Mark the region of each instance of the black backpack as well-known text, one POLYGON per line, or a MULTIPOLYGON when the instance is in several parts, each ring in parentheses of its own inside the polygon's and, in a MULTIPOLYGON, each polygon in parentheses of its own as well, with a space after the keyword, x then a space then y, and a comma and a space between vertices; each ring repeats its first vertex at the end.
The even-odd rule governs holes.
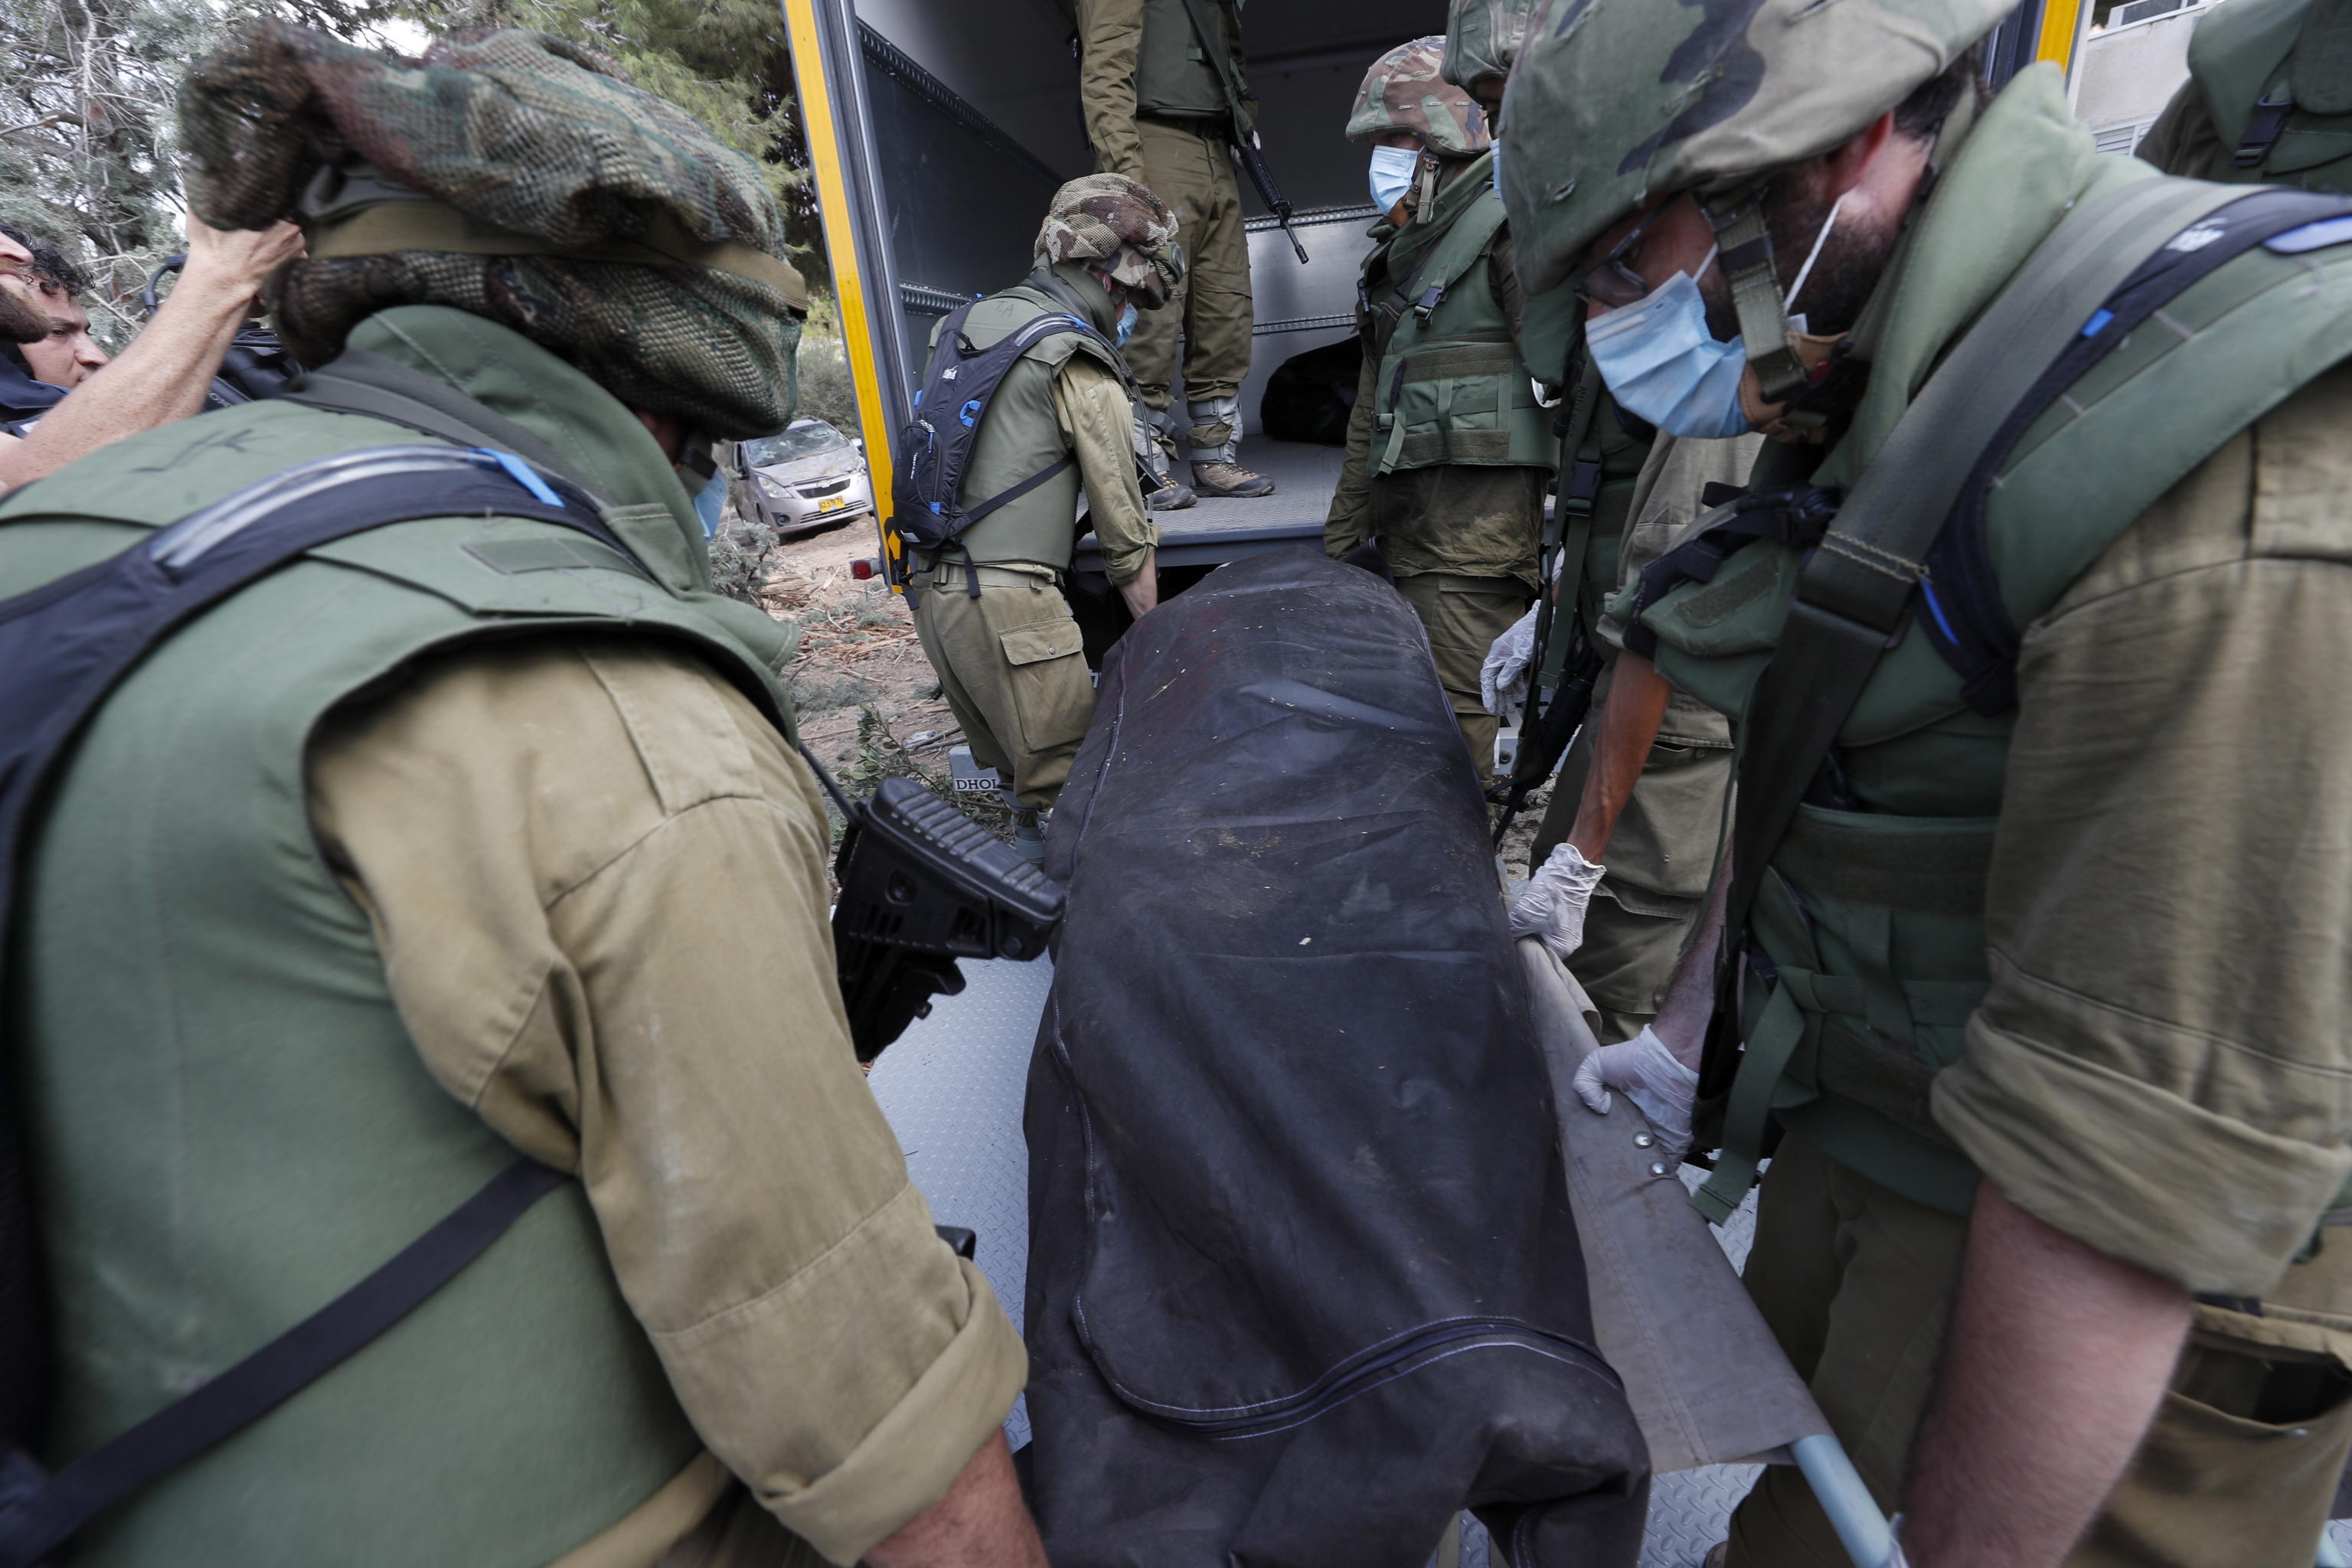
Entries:
MULTIPOLYGON (((572 527, 634 561, 628 547, 602 523, 593 498, 506 453, 418 445, 361 449, 298 465, 156 531, 128 550, 0 605, 0 998, 6 996, 10 921, 38 806, 84 726, 122 678, 170 634, 203 611, 313 546, 397 521, 491 511, 572 527)), ((32 1456, 39 1435, 47 1348, 26 1156, 4 1054, 0 1054, 0 1568, 31 1568, 100 1511, 233 1435, 364 1347, 462 1269, 564 1176, 528 1158, 519 1159, 423 1236, 333 1301, 195 1391, 49 1476, 32 1456)))
MULTIPOLYGON (((922 388, 915 395, 913 418, 901 429, 902 458, 896 487, 898 507, 891 524, 911 546, 933 553, 954 544, 968 529, 994 510, 1045 484, 1075 464, 1075 454, 1067 453, 1037 472, 976 504, 965 505, 963 489, 978 433, 992 397, 1014 363, 1039 342, 1062 333, 1077 333, 1110 348, 1099 332, 1076 316, 1060 311, 1041 314, 985 350, 977 349, 961 330, 976 301, 961 307, 942 322, 922 388)), ((978 597, 978 579, 966 551, 967 584, 971 596, 978 597)))

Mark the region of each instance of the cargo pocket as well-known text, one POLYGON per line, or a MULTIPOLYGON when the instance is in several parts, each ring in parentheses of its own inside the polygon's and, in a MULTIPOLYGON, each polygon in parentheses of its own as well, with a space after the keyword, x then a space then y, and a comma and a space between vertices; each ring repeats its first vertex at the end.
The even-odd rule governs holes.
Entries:
POLYGON ((1024 750, 1034 754, 1074 743, 1082 738, 1092 715, 1094 694, 1083 656, 1083 637, 1076 620, 1066 617, 1004 629, 998 636, 1010 672, 1012 692, 1024 750))

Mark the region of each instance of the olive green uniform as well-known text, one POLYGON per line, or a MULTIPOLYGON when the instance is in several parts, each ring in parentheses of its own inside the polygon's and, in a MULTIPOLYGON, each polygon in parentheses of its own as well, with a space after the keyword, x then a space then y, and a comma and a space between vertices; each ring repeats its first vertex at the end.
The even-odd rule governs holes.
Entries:
POLYGON ((316 549, 185 626, 126 679, 79 741, 29 856, 11 1045, 35 1157, 57 1352, 47 1462, 68 1461, 218 1373, 382 1264, 520 1152, 575 1174, 389 1334, 228 1442, 100 1519, 75 1552, 84 1563, 769 1564, 852 1562, 941 1495, 1008 1409, 1026 1373, 1023 1347, 978 1273, 942 1246, 851 1053, 826 933, 827 836, 815 783, 774 723, 776 625, 713 596, 688 493, 633 413, 576 369, 511 331, 441 306, 406 306, 364 321, 310 390, 385 419, 271 400, 139 435, 14 496, 0 515, 0 596, 27 591, 288 465, 341 450, 436 439, 529 447, 588 488, 656 582, 565 529, 495 516, 402 522, 316 549))
POLYGON ((2201 19, 2189 47, 2189 77, 2138 147, 2137 155, 2170 174, 2222 182, 2282 184, 2335 195, 2352 190, 2352 10, 2340 0, 2241 0, 2201 19))
MULTIPOLYGON (((1882 1504, 1893 1506, 1933 1365, 1966 1210, 1979 1178, 2060 1232, 2199 1293, 2196 1337, 2133 1467, 2071 1563, 2263 1568, 2308 1563, 2352 1438, 2352 1252, 2329 1227, 2352 1167, 2352 1048, 2342 1023, 2352 972, 2352 797, 2342 787, 2352 715, 2337 669, 2352 651, 2352 373, 2328 367, 2352 348, 2336 294, 2352 276, 2343 247, 2278 255, 2259 247, 2221 265, 2070 390, 2003 467, 1983 524, 2002 594, 2023 628, 2013 708, 1980 712, 1913 619, 1876 667, 1836 749, 1852 805, 1805 805, 1772 856, 1750 930, 1768 965, 1744 992, 1742 1083, 1764 1090, 1787 1136, 1763 1185, 1751 1289, 1882 1504)), ((2052 70, 2019 76, 1959 142, 1864 319, 1870 386, 1811 482, 1852 486, 1881 448, 1927 371, 2043 243, 2151 172, 2095 153, 2052 70)), ((1667 679, 1726 711, 1739 711, 1781 630, 1799 549, 1764 541, 1643 612, 1667 679)), ((1733 1563, 1835 1564, 1840 1550, 1798 1480, 1775 1469, 1734 1518, 1733 1563)), ((1733 1123, 1706 1201, 1746 1155, 1733 1123)), ((1781 480, 1796 450, 1768 454, 1781 480)))
MULTIPOLYGON (((1601 1014, 1601 1043, 1631 1038, 1654 1018, 1682 950, 1699 915, 1715 863, 1732 773, 1731 731, 1727 718, 1685 693, 1675 691, 1601 858, 1607 869, 1586 911, 1581 944, 1567 963, 1601 1014)), ((1589 562, 1580 605, 1610 661, 1594 688, 1591 712, 1596 721, 1606 705, 1624 626, 1603 607, 1609 595, 1634 581, 1645 565, 1676 543, 1703 510, 1698 500, 1708 483, 1742 484, 1764 438, 1754 436, 1717 441, 1660 436, 1650 446, 1606 576, 1598 559, 1589 562)), ((1530 867, 1540 866, 1572 829, 1593 757, 1594 722, 1587 724, 1566 753, 1530 855, 1530 867)))
MULTIPOLYGON (((1253 311, 1247 238, 1229 142, 1234 132, 1230 101, 1217 65, 1201 46, 1182 0, 1078 0, 1081 101, 1097 171, 1122 174, 1145 184, 1174 211, 1189 271, 1167 307, 1142 314, 1124 351, 1144 404, 1170 438, 1190 437, 1189 457, 1212 462, 1237 436, 1235 400, 1251 362, 1253 311), (1173 405, 1179 337, 1182 339, 1185 409, 1173 405)), ((1235 75, 1243 72, 1238 5, 1233 0, 1197 0, 1205 18, 1220 30, 1235 75)))
MULTIPOLYGON (((988 514, 935 556, 916 552, 915 622, 924 650, 980 764, 993 768, 1024 807, 1052 805, 1090 721, 1095 699, 1080 632, 1059 587, 1072 563, 1081 488, 1112 584, 1132 582, 1157 544, 1156 530, 1144 508, 1132 454, 1130 394, 1116 353, 1096 341, 1064 332, 1045 338, 1009 370, 984 414, 965 485, 966 500, 975 502, 1010 488, 1070 453, 1074 468, 988 514)), ((979 304, 966 320, 964 333, 983 350, 1044 312, 1080 312, 1105 332, 1113 325, 1108 296, 1077 263, 1060 263, 979 304)))
POLYGON ((1498 722, 1481 701, 1480 669, 1493 641, 1518 619, 1534 595, 1546 493, 1558 448, 1516 342, 1523 307, 1508 237, 1486 177, 1491 153, 1454 163, 1430 216, 1401 228, 1383 219, 1364 266, 1360 321, 1365 360, 1349 426, 1345 461, 1324 526, 1324 548, 1336 560, 1376 540, 1403 596, 1420 616, 1450 701, 1483 778, 1490 776, 1498 722), (1437 271, 1447 274, 1443 300, 1423 316, 1410 306, 1438 283, 1437 271))

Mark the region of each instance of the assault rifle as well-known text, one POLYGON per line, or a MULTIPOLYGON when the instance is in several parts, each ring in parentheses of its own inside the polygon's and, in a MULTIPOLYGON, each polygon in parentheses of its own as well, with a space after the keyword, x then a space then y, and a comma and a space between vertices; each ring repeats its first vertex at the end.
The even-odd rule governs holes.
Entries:
POLYGON ((1063 889, 947 801, 910 779, 887 777, 866 803, 853 803, 820 766, 815 769, 848 823, 834 866, 840 890, 833 919, 837 975, 857 1058, 869 1064, 917 1018, 928 1016, 934 994, 958 994, 966 987, 957 958, 1032 960, 1044 953, 1063 915, 1063 889))
MULTIPOLYGON (((1511 823, 1534 787, 1550 776, 1590 711, 1594 688, 1604 663, 1601 656, 1580 637, 1570 652, 1559 683, 1520 744, 1493 838, 1498 849, 1511 823)), ((1530 667, 1529 713, 1533 715, 1540 694, 1537 667, 1530 667)))
POLYGON ((1266 207, 1276 219, 1302 265, 1309 261, 1308 254, 1293 229, 1295 207, 1281 193, 1263 158, 1252 116, 1246 107, 1249 96, 1239 81, 1231 53, 1219 31, 1212 28, 1200 7, 1200 0, 1181 0, 1202 50, 1215 65, 1226 94, 1232 123, 1232 142, 1244 168, 1266 207))

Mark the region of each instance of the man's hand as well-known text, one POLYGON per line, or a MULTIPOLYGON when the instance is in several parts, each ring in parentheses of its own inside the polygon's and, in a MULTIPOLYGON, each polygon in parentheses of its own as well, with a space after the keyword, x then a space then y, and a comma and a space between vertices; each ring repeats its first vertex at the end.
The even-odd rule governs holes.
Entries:
POLYGON ((1683 1064, 1647 1026, 1633 1039, 1601 1047, 1586 1057, 1572 1078, 1572 1088, 1588 1110, 1606 1115, 1612 1108, 1612 1090, 1622 1091, 1642 1112, 1665 1147, 1663 1156, 1672 1162, 1689 1147, 1692 1139, 1691 1116, 1698 1079, 1696 1072, 1683 1064))
POLYGON ((35 479, 106 445, 199 413, 223 355, 246 321, 264 279, 273 268, 303 254, 299 228, 283 221, 263 231, 212 230, 191 213, 186 216, 190 250, 179 281, 139 335, 112 363, 93 374, 40 419, 28 438, 0 447, 0 490, 35 479))
POLYGON ((1146 553, 1140 569, 1136 576, 1126 583, 1118 584, 1118 589, 1132 617, 1139 621, 1157 606, 1159 601, 1156 570, 1156 551, 1146 553))
POLYGON ((1533 658, 1536 625, 1541 604, 1530 607, 1523 616, 1494 641, 1480 670, 1482 705, 1489 713, 1501 718, 1511 706, 1526 701, 1528 689, 1528 668, 1533 658))
POLYGON ((1006 1439, 1000 1428, 976 1451, 941 1500, 917 1516, 867 1552, 863 1562, 872 1568, 1047 1568, 1047 1558, 1023 1500, 1006 1439))
POLYGON ((250 306, 270 271, 304 253, 302 231, 291 222, 281 221, 264 230, 214 230, 191 212, 184 216, 188 241, 187 258, 173 294, 193 287, 202 294, 215 295, 235 303, 240 310, 250 306))
POLYGON ((2053 1568, 2064 1559, 2129 1464, 2163 1396, 2192 1319, 2192 1298, 2178 1284, 2097 1252, 2011 1205, 1990 1181, 1979 1182, 1940 1376, 1921 1427, 1906 1490, 1905 1549, 1914 1568, 2053 1568))
POLYGON ((1570 843, 1559 846, 1534 875, 1513 905, 1509 919, 1514 934, 1537 936, 1554 955, 1565 963, 1581 945, 1582 929, 1591 897, 1605 869, 1601 865, 1587 861, 1570 843))

